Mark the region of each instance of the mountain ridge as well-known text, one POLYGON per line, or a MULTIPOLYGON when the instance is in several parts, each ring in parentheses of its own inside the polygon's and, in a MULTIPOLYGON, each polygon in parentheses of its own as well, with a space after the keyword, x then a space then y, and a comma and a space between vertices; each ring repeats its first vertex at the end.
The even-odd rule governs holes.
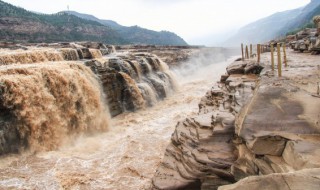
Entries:
MULTIPOLYGON (((0 40, 5 41, 31 43, 74 41, 94 41, 117 45, 126 44, 136 44, 159 45, 188 45, 181 37, 171 32, 158 32, 137 27, 129 27, 130 30, 120 29, 124 27, 111 20, 101 20, 95 17, 97 19, 85 19, 75 15, 64 12, 60 12, 55 14, 41 14, 29 11, 19 7, 10 4, 0 0, 0 40)), ((93 15, 87 15, 88 17, 93 15)))
POLYGON ((237 33, 232 37, 225 42, 225 45, 229 46, 232 45, 237 45, 241 43, 261 43, 284 36, 289 32, 301 28, 310 22, 315 15, 320 14, 320 0, 312 0, 310 3, 302 7, 290 10, 275 13, 267 17, 260 19, 249 24, 239 29, 237 33))
POLYGON ((108 26, 117 31, 124 40, 132 42, 136 44, 141 44, 145 43, 150 44, 156 45, 154 44, 161 45, 170 45, 170 42, 173 42, 174 44, 183 45, 187 45, 187 43, 180 37, 174 33, 167 31, 161 31, 159 32, 147 29, 137 26, 123 26, 114 21, 110 20, 100 19, 94 16, 89 14, 81 13, 74 11, 62 11, 65 13, 71 14, 77 16, 81 18, 98 22, 106 26, 108 26), (156 41, 158 43, 153 43, 156 41))

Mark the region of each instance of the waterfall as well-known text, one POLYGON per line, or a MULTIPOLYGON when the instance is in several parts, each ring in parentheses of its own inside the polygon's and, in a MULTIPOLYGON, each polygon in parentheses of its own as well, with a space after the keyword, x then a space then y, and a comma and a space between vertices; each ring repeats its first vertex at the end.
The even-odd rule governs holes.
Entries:
POLYGON ((148 106, 154 106, 157 102, 157 96, 155 92, 155 89, 154 88, 150 86, 151 85, 145 82, 141 82, 143 83, 138 83, 138 86, 141 91, 143 97, 146 101, 148 106))
POLYGON ((89 49, 90 54, 91 52, 91 56, 93 59, 97 58, 101 58, 102 56, 101 51, 98 49, 89 49))
POLYGON ((60 146, 68 136, 78 133, 100 131, 105 131, 108 126, 109 118, 101 88, 99 83, 94 74, 87 67, 80 63, 75 63, 56 62, 54 63, 30 64, 26 65, 11 65, 0 69, 0 123, 5 127, 0 128, 0 154, 17 151, 21 148, 29 148, 34 151, 47 150, 53 150, 60 146))
POLYGON ((124 112, 137 110, 149 106, 153 106, 159 101, 169 96, 176 88, 175 78, 166 64, 153 54, 132 54, 128 53, 120 54, 115 53, 110 56, 102 56, 101 50, 92 48, 88 45, 84 46, 75 44, 68 46, 59 47, 59 44, 53 44, 59 48, 54 49, 45 47, 31 48, 24 50, 4 50, 0 52, 0 155, 9 152, 18 152, 22 149, 28 148, 33 151, 55 150, 69 137, 75 134, 99 131, 104 131, 108 128, 109 114, 115 116, 124 112))
POLYGON ((18 51, 13 53, 13 52, 8 51, 4 50, 4 51, 0 56, 0 65, 17 64, 25 64, 42 62, 51 61, 60 61, 64 60, 64 56, 62 55, 60 51, 54 49, 44 50, 38 49, 34 49, 36 50, 18 51))
POLYGON ((69 61, 75 60, 79 60, 79 55, 77 50, 76 49, 68 48, 63 48, 58 51, 62 52, 62 57, 63 55, 64 60, 71 60, 69 61))
POLYGON ((86 65, 91 67, 92 70, 100 77, 104 91, 107 96, 107 99, 111 115, 114 116, 126 111, 134 111, 142 108, 145 106, 152 106, 159 100, 161 100, 169 96, 177 87, 174 75, 170 71, 168 66, 157 57, 151 54, 133 54, 128 53, 122 54, 116 57, 105 57, 92 61, 86 62, 86 65))

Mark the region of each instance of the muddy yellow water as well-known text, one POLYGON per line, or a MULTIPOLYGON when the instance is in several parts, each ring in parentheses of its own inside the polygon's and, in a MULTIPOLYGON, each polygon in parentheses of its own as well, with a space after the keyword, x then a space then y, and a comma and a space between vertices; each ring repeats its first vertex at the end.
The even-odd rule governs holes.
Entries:
POLYGON ((169 142, 176 123, 188 116, 197 114, 200 99, 220 77, 225 71, 225 68, 229 61, 209 65, 202 68, 197 68, 197 72, 181 75, 176 71, 179 86, 179 90, 175 93, 163 101, 159 102, 153 107, 144 109, 134 113, 126 113, 112 119, 110 128, 108 132, 86 136, 81 136, 70 140, 70 142, 60 147, 57 151, 34 153, 33 154, 26 152, 19 155, 12 155, 0 158, 0 189, 114 189, 148 189, 153 175, 163 156, 165 148, 169 142))

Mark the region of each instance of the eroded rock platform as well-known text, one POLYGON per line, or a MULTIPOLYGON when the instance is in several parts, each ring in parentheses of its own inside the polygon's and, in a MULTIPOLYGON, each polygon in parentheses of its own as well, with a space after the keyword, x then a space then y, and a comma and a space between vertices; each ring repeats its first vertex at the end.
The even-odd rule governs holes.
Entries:
POLYGON ((262 56, 263 65, 256 64, 253 60, 243 62, 239 61, 232 64, 227 68, 227 74, 221 77, 221 82, 211 89, 201 101, 199 105, 199 115, 193 118, 189 118, 177 124, 176 129, 172 136, 172 140, 166 151, 163 162, 157 171, 153 179, 153 189, 221 189, 225 190, 234 189, 300 189, 304 187, 308 189, 319 189, 319 181, 320 153, 319 149, 320 115, 320 99, 316 93, 319 80, 320 68, 316 57, 304 57, 288 52, 289 66, 283 70, 283 77, 276 77, 277 71, 271 71, 269 59, 267 54, 262 56))

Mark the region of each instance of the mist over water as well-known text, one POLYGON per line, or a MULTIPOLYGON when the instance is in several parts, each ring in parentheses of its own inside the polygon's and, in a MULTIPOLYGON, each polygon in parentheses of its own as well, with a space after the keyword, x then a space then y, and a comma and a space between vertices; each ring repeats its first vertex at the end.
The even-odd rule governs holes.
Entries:
MULTIPOLYGON (((198 104, 200 99, 211 86, 219 79, 221 74, 225 73, 225 68, 231 60, 226 61, 227 57, 222 52, 214 51, 193 58, 187 63, 172 71, 176 76, 178 91, 151 107, 145 108, 136 112, 128 113, 124 113, 112 119, 108 132, 102 133, 98 135, 83 135, 77 138, 72 142, 61 147, 56 151, 46 152, 39 153, 35 155, 24 154, 7 156, 0 159, 0 188, 31 189, 59 189, 59 188, 70 189, 148 189, 153 175, 163 156, 164 151, 170 140, 171 135, 177 122, 188 116, 196 115, 198 111, 198 104)), ((155 95, 150 95, 151 102, 155 99, 155 95)), ((151 92, 148 86, 145 91, 151 92)), ((143 86, 142 82, 139 86, 143 86)))

